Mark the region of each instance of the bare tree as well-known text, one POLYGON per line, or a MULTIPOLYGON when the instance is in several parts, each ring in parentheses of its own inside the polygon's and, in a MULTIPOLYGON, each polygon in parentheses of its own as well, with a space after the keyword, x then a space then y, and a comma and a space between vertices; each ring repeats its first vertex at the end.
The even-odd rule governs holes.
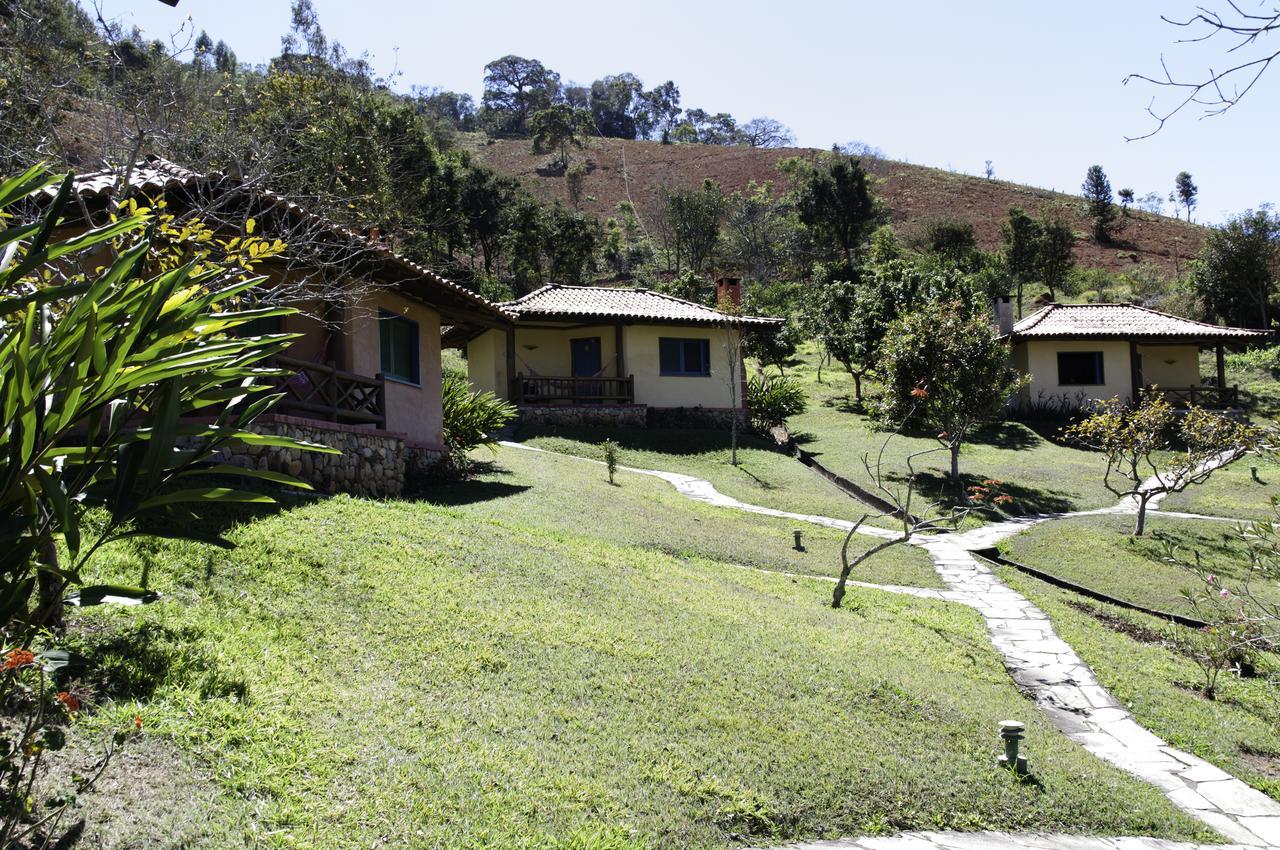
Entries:
POLYGON ((887 511, 864 513, 847 532, 841 548, 841 573, 833 590, 832 608, 840 608, 850 576, 856 568, 878 554, 892 547, 909 543, 917 535, 955 529, 978 506, 987 502, 1002 505, 1012 501, 1011 497, 998 492, 1002 482, 992 480, 970 488, 968 504, 944 507, 942 501, 931 501, 916 515, 917 477, 916 462, 923 457, 947 450, 940 445, 909 454, 906 459, 908 474, 900 486, 890 486, 890 478, 885 466, 885 453, 891 442, 901 437, 903 428, 913 415, 909 412, 899 426, 886 437, 873 462, 868 452, 862 456, 862 463, 874 485, 874 489, 892 509, 887 511), (869 521, 891 517, 899 522, 891 534, 850 561, 849 546, 852 539, 869 521))
POLYGON ((1160 131, 1169 120, 1188 107, 1203 107, 1202 117, 1221 115, 1233 107, 1251 91, 1273 61, 1280 57, 1280 50, 1274 42, 1264 42, 1264 37, 1280 31, 1280 9, 1272 7, 1259 13, 1245 12, 1235 0, 1226 0, 1226 9, 1221 11, 1199 6, 1197 13, 1185 18, 1160 17, 1168 24, 1188 30, 1191 34, 1177 43, 1200 43, 1220 37, 1235 41, 1225 52, 1231 64, 1223 70, 1208 69, 1207 73, 1192 79, 1176 78, 1162 55, 1160 76, 1132 73, 1123 80, 1125 84, 1134 79, 1173 90, 1178 96, 1171 106, 1157 109, 1154 98, 1146 110, 1157 123, 1148 133, 1125 138, 1130 141, 1151 137, 1160 131))

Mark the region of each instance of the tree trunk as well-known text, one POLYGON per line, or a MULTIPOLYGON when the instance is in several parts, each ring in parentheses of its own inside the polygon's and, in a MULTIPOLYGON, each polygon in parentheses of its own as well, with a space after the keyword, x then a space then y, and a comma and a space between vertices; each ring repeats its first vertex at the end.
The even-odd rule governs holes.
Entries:
POLYGON ((1133 536, 1138 537, 1143 535, 1145 528, 1145 521, 1148 502, 1151 496, 1145 492, 1138 494, 1138 506, 1133 536))
POLYGON ((958 485, 960 481, 959 462, 959 443, 954 443, 950 445, 950 477, 953 483, 958 485))
POLYGON ((42 543, 38 558, 40 569, 38 569, 38 601, 36 610, 30 624, 35 627, 61 630, 64 625, 62 594, 65 588, 64 582, 58 571, 58 556, 56 544, 50 539, 42 543))
POLYGON ((855 372, 853 375, 855 382, 855 400, 860 404, 863 400, 861 381, 861 375, 855 372))
POLYGON ((841 574, 833 591, 832 608, 841 608, 842 599, 846 592, 847 580, 855 567, 882 551, 897 544, 905 542, 909 536, 885 540, 860 555, 850 563, 847 558, 847 550, 850 540, 856 532, 861 521, 847 533, 841 553, 844 564, 841 574))

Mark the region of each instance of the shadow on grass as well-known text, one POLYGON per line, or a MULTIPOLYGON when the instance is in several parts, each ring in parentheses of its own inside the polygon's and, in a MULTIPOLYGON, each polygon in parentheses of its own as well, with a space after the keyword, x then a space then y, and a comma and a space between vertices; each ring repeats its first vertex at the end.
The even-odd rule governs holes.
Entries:
MULTIPOLYGON (((521 442, 540 437, 568 439, 590 445, 601 445, 606 439, 613 439, 623 451, 641 451, 672 455, 696 455, 731 450, 731 436, 728 430, 667 428, 623 429, 607 429, 584 427, 530 427, 521 427, 516 439, 521 442)), ((739 448, 744 449, 779 451, 772 442, 743 431, 739 436, 739 448)))
POLYGON ((517 495, 531 489, 529 485, 495 481, 469 480, 455 483, 431 486, 418 495, 413 501, 441 506, 458 506, 496 500, 517 495))
MULTIPOLYGON (((1073 510, 1077 507, 1072 500, 1061 494, 1004 481, 999 491, 1012 497, 1014 502, 1004 508, 1003 515, 1016 516, 1050 513, 1060 513, 1073 510)), ((920 471, 916 477, 918 494, 929 501, 937 501, 942 507, 961 506, 965 504, 965 493, 968 487, 982 484, 986 477, 969 474, 961 474, 961 486, 956 487, 945 474, 926 471, 920 471)), ((992 520, 1002 519, 1002 513, 982 506, 978 511, 992 520)), ((906 475, 886 476, 896 484, 905 484, 906 475)))
POLYGON ((69 635, 72 647, 85 661, 85 673, 79 681, 100 699, 145 700, 174 677, 196 682, 201 696, 205 699, 234 697, 242 701, 249 693, 245 681, 232 675, 218 659, 203 648, 204 630, 192 625, 176 626, 150 621, 135 621, 124 627, 117 626, 108 631, 86 631, 69 635))

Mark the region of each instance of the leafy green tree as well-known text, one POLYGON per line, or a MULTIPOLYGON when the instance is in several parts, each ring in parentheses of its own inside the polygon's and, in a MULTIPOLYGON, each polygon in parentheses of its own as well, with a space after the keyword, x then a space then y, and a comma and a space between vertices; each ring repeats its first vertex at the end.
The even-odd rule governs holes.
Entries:
POLYGON ((211 60, 215 48, 213 40, 203 29, 193 44, 193 54, 192 63, 199 73, 203 73, 207 68, 211 60))
POLYGON ((857 280, 828 280, 811 285, 804 303, 802 322, 807 332, 835 362, 840 364, 855 381, 855 402, 863 403, 863 381, 875 365, 880 342, 887 327, 882 320, 884 312, 890 308, 883 300, 876 297, 882 294, 879 290, 861 290, 857 280))
POLYGON ((1134 202, 1135 198, 1135 193, 1133 189, 1129 188, 1122 188, 1116 193, 1121 203, 1123 215, 1127 216, 1129 208, 1134 202))
POLYGON ((415 104, 419 112, 435 120, 440 121, 459 131, 470 131, 476 128, 477 112, 473 97, 469 94, 444 90, 437 87, 416 88, 413 93, 415 104))
POLYGON ((801 254, 802 228, 795 214, 794 206, 787 197, 776 197, 772 184, 750 181, 745 190, 732 193, 728 198, 724 237, 725 255, 753 281, 773 281, 792 272, 802 274, 801 254))
POLYGON ((726 112, 711 114, 704 110, 696 108, 685 111, 685 120, 683 125, 691 129, 695 141, 702 144, 717 145, 735 145, 741 143, 742 137, 735 119, 726 112))
POLYGON ((671 189, 664 192, 662 213, 657 220, 657 228, 667 267, 679 274, 686 269, 695 274, 701 274, 707 270, 717 253, 721 238, 721 226, 727 210, 727 200, 719 184, 707 179, 698 189, 671 189))
POLYGON ((1263 433, 1254 427, 1198 407, 1176 412, 1162 394, 1147 393, 1136 407, 1117 398, 1099 402, 1090 415, 1068 427, 1063 433, 1066 437, 1102 453, 1106 459, 1103 486, 1119 497, 1133 500, 1137 508, 1133 536, 1144 534, 1146 511, 1152 499, 1206 481, 1214 471, 1260 448, 1263 433))
POLYGON ((1035 280, 1038 275, 1040 228, 1037 222, 1025 213, 1021 208, 1011 207, 1006 218, 1001 227, 1003 242, 1003 254, 1007 271, 1015 287, 1015 299, 1019 318, 1021 318, 1024 287, 1035 280))
POLYGON ((485 65, 484 87, 481 119, 492 132, 499 135, 526 136, 530 133, 529 121, 535 113, 550 107, 560 95, 560 75, 536 60, 508 54, 485 65))
POLYGON ((653 139, 656 133, 665 137, 673 131, 681 114, 679 89, 671 80, 641 94, 641 104, 636 116, 637 131, 640 138, 653 139))
POLYGON ((866 173, 858 159, 842 156, 829 156, 819 165, 811 170, 798 189, 796 203, 800 221, 814 233, 816 237, 838 249, 846 264, 852 264, 867 233, 879 217, 879 210, 866 173))
POLYGON ((1247 211, 1222 225, 1208 230, 1202 250, 1192 265, 1191 287, 1200 298, 1219 317, 1231 324, 1267 328, 1271 326, 1271 305, 1276 296, 1277 274, 1280 269, 1280 215, 1262 209, 1247 211))
POLYGON ((1092 165, 1087 172, 1081 190, 1086 203, 1087 214, 1092 218, 1095 238, 1104 245, 1110 241, 1115 224, 1117 215, 1113 203, 1113 196, 1110 182, 1101 165, 1092 165))
POLYGON ((1058 217, 1046 216, 1039 221, 1039 231, 1036 258, 1037 271, 1039 279, 1049 290, 1050 298, 1055 298, 1066 282, 1075 263, 1072 251, 1075 239, 1074 233, 1068 224, 1058 217))
POLYGON ((921 235, 922 246, 925 251, 940 256, 953 263, 960 263, 977 249, 977 242, 972 222, 959 218, 945 217, 926 222, 921 235))
POLYGON ((543 250, 551 280, 564 283, 579 284, 586 282, 592 270, 598 244, 601 239, 601 226, 593 216, 577 213, 556 204, 543 209, 543 250))
POLYGON ((556 104, 534 113, 529 123, 534 152, 541 153, 555 151, 557 156, 552 163, 560 170, 566 169, 570 161, 570 148, 583 148, 592 128, 590 113, 562 104, 556 104))
POLYGON ((1183 205, 1187 215, 1187 221, 1191 221, 1191 213, 1197 202, 1198 188, 1189 172, 1182 171, 1175 178, 1174 198, 1183 205))
POLYGON ((901 316, 888 328, 880 352, 880 372, 885 389, 877 413, 884 422, 902 422, 933 431, 939 444, 950 452, 950 481, 960 484, 959 457, 961 446, 978 425, 1003 417, 1008 401, 1026 382, 1009 367, 1009 349, 983 311, 971 309, 962 302, 938 298, 927 301, 922 306, 901 316))
POLYGON ((1022 316, 1022 304, 1025 285, 1036 283, 1044 284, 1049 290, 1053 298, 1068 279, 1074 264, 1073 248, 1074 234, 1070 227, 1058 217, 1046 216, 1038 220, 1032 218, 1019 208, 1012 207, 1002 228, 1004 264, 1010 278, 1015 284, 1018 315, 1022 316))
POLYGON ((611 138, 633 139, 637 137, 637 114, 641 111, 643 103, 643 84, 634 74, 625 73, 605 77, 592 83, 589 95, 589 110, 595 129, 601 136, 611 138))

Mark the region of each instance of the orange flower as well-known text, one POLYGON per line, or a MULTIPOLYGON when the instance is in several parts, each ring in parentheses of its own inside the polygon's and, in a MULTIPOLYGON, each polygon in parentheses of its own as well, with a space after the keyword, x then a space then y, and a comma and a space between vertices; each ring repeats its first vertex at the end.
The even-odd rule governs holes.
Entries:
POLYGON ((992 500, 998 504, 1009 504, 1013 502, 1013 497, 1006 494, 1001 495, 997 496, 992 500))
POLYGON ((7 671, 15 670, 34 663, 35 657, 33 653, 26 649, 14 649, 5 654, 4 658, 3 669, 7 671))
POLYGON ((61 691, 56 694, 57 701, 61 703, 71 712, 75 712, 80 710, 81 704, 77 697, 67 691, 61 691))
POLYGON ((944 441, 948 439, 948 434, 945 430, 937 434, 937 439, 944 441))
POLYGON ((1003 483, 1002 481, 994 479, 988 479, 983 481, 983 485, 990 487, 996 487, 1002 485, 1003 483))
POLYGON ((918 386, 913 388, 910 393, 911 397, 922 399, 927 398, 929 394, 926 388, 918 386))
POLYGON ((134 720, 135 727, 136 731, 141 732, 143 725, 143 718, 139 715, 135 715, 134 720))

